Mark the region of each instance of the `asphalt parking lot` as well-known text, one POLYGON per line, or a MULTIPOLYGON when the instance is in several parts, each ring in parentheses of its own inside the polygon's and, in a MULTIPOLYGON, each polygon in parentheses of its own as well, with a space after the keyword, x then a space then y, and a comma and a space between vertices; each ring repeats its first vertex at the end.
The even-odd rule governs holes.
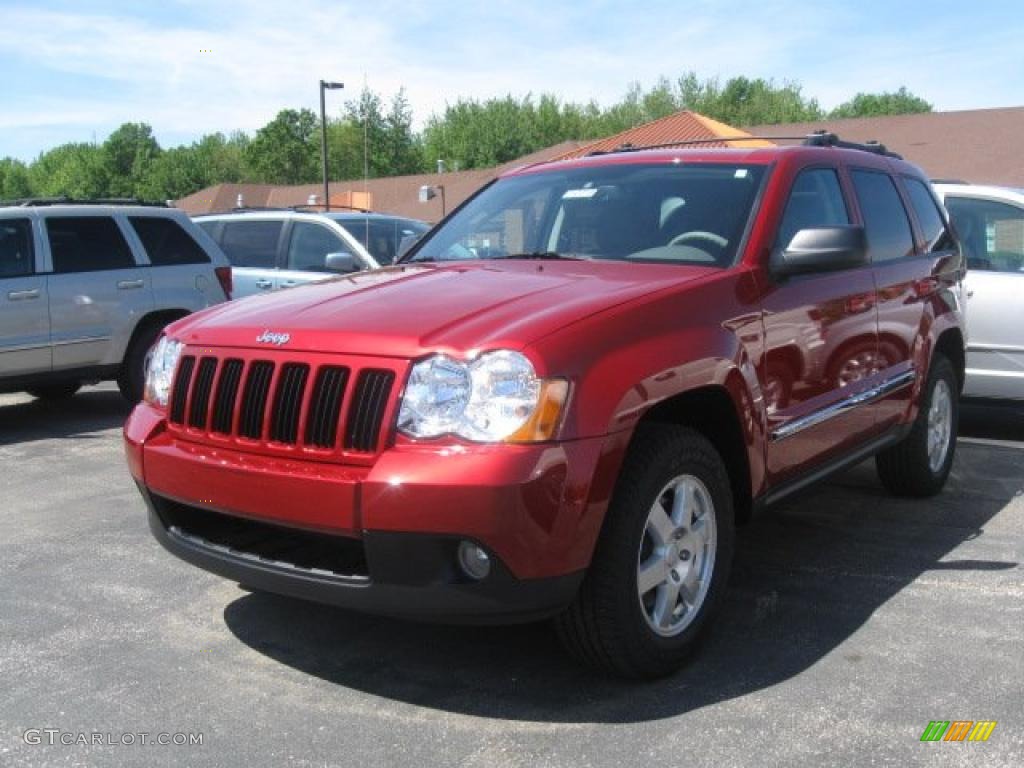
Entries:
POLYGON ((961 765, 1020 766, 1024 756, 1024 409, 968 409, 950 486, 934 501, 901 501, 886 497, 869 462, 762 517, 741 531, 731 591, 724 614, 700 656, 673 678, 640 687, 601 679, 572 665, 545 626, 477 629, 435 627, 383 620, 245 590, 174 559, 153 541, 121 454, 120 427, 128 410, 112 386, 89 388, 66 404, 49 406, 19 395, 0 395, 0 765, 435 766, 961 765), (126 734, 203 734, 199 745, 69 744, 25 743, 30 728, 122 740, 126 734), (930 720, 998 720, 986 743, 920 743, 920 735, 930 720))

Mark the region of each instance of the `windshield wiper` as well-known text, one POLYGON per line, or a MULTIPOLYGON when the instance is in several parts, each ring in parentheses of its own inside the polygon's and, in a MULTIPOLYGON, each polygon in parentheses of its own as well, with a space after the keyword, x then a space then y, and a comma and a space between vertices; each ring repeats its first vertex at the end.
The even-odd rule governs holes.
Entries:
POLYGON ((513 253, 495 257, 492 258, 509 259, 555 260, 590 260, 589 256, 577 254, 564 254, 553 251, 535 251, 531 252, 513 253))

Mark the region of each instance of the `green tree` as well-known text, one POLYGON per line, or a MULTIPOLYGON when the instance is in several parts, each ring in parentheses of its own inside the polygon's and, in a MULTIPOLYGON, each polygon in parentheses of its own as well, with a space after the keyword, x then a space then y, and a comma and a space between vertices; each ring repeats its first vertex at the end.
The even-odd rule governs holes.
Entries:
POLYGON ((822 118, 823 113, 816 99, 804 97, 799 84, 787 81, 777 86, 773 80, 732 77, 722 85, 717 77, 700 81, 694 72, 690 72, 679 79, 677 85, 679 97, 678 102, 680 108, 694 111, 717 120, 736 126, 812 121, 822 118))
POLYGON ((246 174, 263 183, 280 184, 296 184, 316 181, 319 177, 319 122, 315 114, 307 109, 298 110, 286 109, 279 112, 275 118, 257 131, 255 136, 244 148, 242 154, 246 169, 246 174))
POLYGON ((22 162, 10 157, 0 158, 0 199, 9 200, 27 197, 32 194, 27 166, 22 162))
POLYGON ((834 118, 868 117, 875 116, 931 112, 933 108, 930 103, 908 91, 905 86, 901 86, 896 92, 867 93, 859 92, 852 99, 841 104, 829 113, 829 117, 834 118))
POLYGON ((29 166, 29 184, 34 194, 42 196, 66 196, 74 198, 88 198, 105 197, 111 195, 109 166, 103 148, 92 144, 84 143, 67 143, 43 153, 29 166))
POLYGON ((109 178, 108 193, 113 196, 130 197, 140 195, 142 185, 151 167, 160 156, 162 151, 152 133, 151 127, 144 123, 124 123, 109 136, 102 146, 103 153, 109 178))

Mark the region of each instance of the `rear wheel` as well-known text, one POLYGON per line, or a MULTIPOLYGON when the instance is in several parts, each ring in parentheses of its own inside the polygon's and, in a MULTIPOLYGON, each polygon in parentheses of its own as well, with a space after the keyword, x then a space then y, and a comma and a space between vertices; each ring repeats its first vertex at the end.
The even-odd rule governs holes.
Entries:
POLYGON ((165 325, 158 323, 151 323, 138 331, 133 338, 125 355, 117 380, 118 387, 123 397, 131 403, 137 403, 142 399, 145 380, 145 369, 147 353, 156 341, 165 325))
POLYGON ((909 434, 903 441, 876 456, 876 465, 880 479, 887 489, 896 495, 922 497, 934 495, 942 489, 951 470, 955 452, 959 410, 957 380, 952 364, 942 355, 936 354, 932 361, 929 377, 922 395, 918 415, 909 434))
POLYGON ((568 650, 585 663, 627 678, 653 678, 672 673, 694 649, 723 597, 733 550, 733 512, 730 486, 723 461, 708 440, 694 430, 668 425, 641 425, 622 470, 589 571, 573 605, 555 621, 559 635, 568 650))
POLYGON ((55 401, 64 400, 70 398, 76 394, 82 386, 81 382, 75 381, 68 381, 64 382, 57 382, 39 385, 31 387, 26 390, 31 396, 42 400, 55 401))

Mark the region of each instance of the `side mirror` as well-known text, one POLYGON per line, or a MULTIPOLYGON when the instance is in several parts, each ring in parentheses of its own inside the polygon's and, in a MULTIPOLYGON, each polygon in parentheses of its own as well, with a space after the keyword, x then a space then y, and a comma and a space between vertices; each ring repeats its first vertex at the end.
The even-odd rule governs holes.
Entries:
POLYGON ((396 260, 404 256, 411 247, 422 238, 422 234, 417 234, 416 233, 404 235, 400 241, 396 255, 396 260))
POLYGON ((324 260, 324 266, 327 271, 338 273, 349 273, 358 271, 359 267, 356 262, 353 254, 342 252, 327 253, 324 260))
POLYGON ((772 274, 777 277, 837 271, 868 265, 867 241, 864 227, 841 226, 802 229, 797 232, 786 247, 772 254, 770 268, 772 274))

